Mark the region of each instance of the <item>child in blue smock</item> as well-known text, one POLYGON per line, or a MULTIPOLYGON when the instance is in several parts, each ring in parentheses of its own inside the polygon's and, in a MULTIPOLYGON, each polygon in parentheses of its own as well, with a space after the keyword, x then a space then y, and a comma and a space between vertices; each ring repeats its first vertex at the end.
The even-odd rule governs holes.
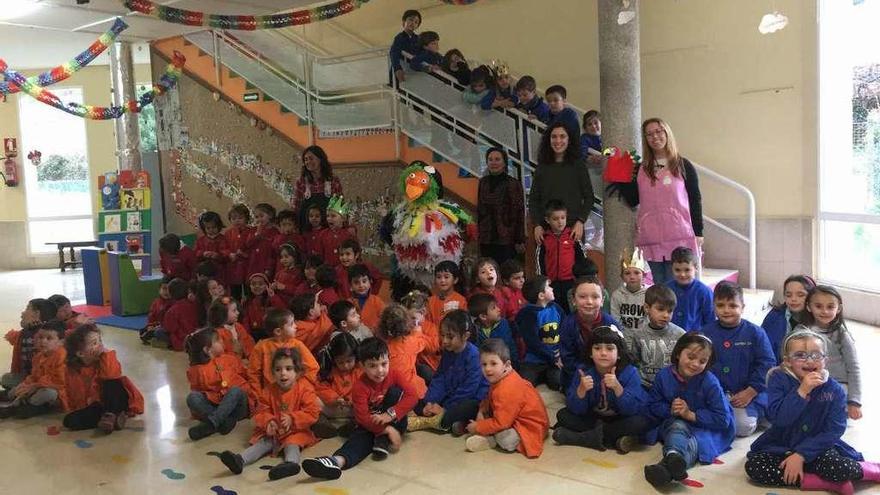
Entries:
POLYGON ((698 331, 705 325, 715 320, 712 291, 707 285, 696 279, 698 259, 693 250, 685 247, 678 247, 673 250, 671 254, 672 267, 674 278, 666 283, 675 293, 677 302, 673 316, 672 322, 686 331, 698 331))
POLYGON ((419 11, 410 9, 405 11, 402 16, 402 20, 403 30, 395 36, 389 51, 389 55, 391 70, 395 78, 400 81, 405 81, 405 73, 403 67, 404 58, 403 51, 413 56, 417 55, 419 50, 418 35, 415 31, 420 25, 422 19, 419 11))
POLYGON ((788 336, 783 343, 783 364, 771 370, 768 377, 768 418, 772 426, 753 443, 745 464, 745 470, 750 479, 760 484, 772 486, 798 486, 805 491, 829 491, 840 494, 853 494, 853 480, 880 482, 880 466, 873 462, 865 462, 862 455, 841 439, 847 424, 847 395, 842 386, 830 376, 825 368, 827 349, 825 339, 817 333, 800 329, 788 336))
POLYGON ((688 332, 678 340, 672 354, 672 364, 659 372, 655 378, 647 406, 648 414, 660 425, 647 433, 646 440, 651 445, 659 439, 663 442, 663 458, 659 463, 645 466, 644 471, 646 480, 655 487, 666 486, 674 480, 681 481, 688 477, 687 469, 697 463, 711 464, 718 455, 729 450, 735 435, 733 412, 718 380, 709 370, 714 360, 712 341, 698 332, 688 332))
MULTIPOLYGON (((468 298, 468 310, 477 327, 471 337, 478 349, 486 339, 493 338, 500 339, 511 349, 515 351, 517 347, 510 324, 503 316, 502 312, 497 303, 495 296, 483 293, 477 293, 468 298)), ((511 361, 514 369, 518 369, 518 355, 512 351, 511 361)))
POLYGON ((712 340, 715 360, 712 370, 720 382, 733 407, 737 436, 742 437, 749 436, 755 432, 759 420, 766 415, 767 398, 765 382, 768 370, 774 365, 774 355, 765 332, 758 326, 742 318, 744 306, 742 288, 738 285, 725 280, 716 285, 714 292, 714 303, 717 320, 703 327, 702 333, 712 340))
POLYGON ((623 326, 609 314, 602 311, 604 300, 604 291, 597 276, 585 276, 575 280, 572 290, 573 298, 573 312, 564 318, 559 330, 560 338, 560 355, 563 366, 561 376, 562 392, 566 391, 571 383, 575 381, 575 371, 577 366, 585 364, 590 355, 589 338, 592 330, 601 326, 614 326, 619 329, 623 326))
POLYGON ((479 349, 468 340, 477 330, 469 314, 464 310, 454 310, 444 316, 440 325, 440 341, 443 351, 438 369, 433 376, 425 396, 414 408, 414 413, 409 416, 407 431, 430 429, 443 432, 451 431, 457 437, 463 434, 468 423, 476 418, 480 403, 487 395, 489 385, 481 370, 479 349))
POLYGON ((776 359, 776 365, 781 364, 783 359, 782 344, 785 337, 792 332, 799 325, 803 324, 805 320, 806 299, 808 294, 816 285, 815 281, 810 277, 805 275, 791 275, 785 281, 783 287, 783 300, 781 304, 774 305, 761 324, 769 339, 776 359))
POLYGON ((637 444, 639 436, 650 427, 650 420, 640 414, 647 403, 647 394, 642 386, 640 377, 627 350, 623 334, 616 326, 599 326, 592 331, 590 337, 590 354, 585 365, 578 365, 576 378, 572 382, 568 390, 565 407, 557 413, 557 425, 552 438, 561 445, 576 445, 602 450, 612 447, 622 454, 628 453, 637 444))
POLYGON ((494 87, 494 80, 489 69, 485 66, 480 66, 471 71, 470 84, 463 92, 462 97, 465 103, 473 105, 477 105, 484 110, 490 110, 496 97, 496 93, 494 87))

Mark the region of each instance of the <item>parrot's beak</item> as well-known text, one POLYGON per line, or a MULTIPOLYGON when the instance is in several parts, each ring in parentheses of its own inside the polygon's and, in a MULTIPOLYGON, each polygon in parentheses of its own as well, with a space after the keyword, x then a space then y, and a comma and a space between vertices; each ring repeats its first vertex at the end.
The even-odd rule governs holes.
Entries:
POLYGON ((407 184, 405 190, 406 195, 408 200, 412 201, 420 197, 425 192, 425 188, 415 185, 411 184, 407 184))

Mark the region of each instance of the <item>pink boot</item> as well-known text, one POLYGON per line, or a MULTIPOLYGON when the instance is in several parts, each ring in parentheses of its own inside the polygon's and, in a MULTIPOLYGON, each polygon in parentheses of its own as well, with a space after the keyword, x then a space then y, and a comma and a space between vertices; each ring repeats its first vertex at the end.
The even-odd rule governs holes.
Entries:
POLYGON ((804 473, 801 482, 801 491, 827 491, 841 495, 854 495, 854 488, 852 482, 848 481, 841 483, 836 483, 825 480, 819 477, 818 475, 810 473, 804 473))
POLYGON ((863 472, 863 481, 869 481, 880 482, 880 464, 873 462, 859 462, 863 472))

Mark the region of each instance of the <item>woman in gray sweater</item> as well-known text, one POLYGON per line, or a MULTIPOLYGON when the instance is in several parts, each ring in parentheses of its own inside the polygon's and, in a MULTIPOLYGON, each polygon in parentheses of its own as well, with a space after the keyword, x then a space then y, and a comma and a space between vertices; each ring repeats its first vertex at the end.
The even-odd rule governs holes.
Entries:
POLYGON ((537 243, 541 245, 544 232, 544 208, 549 200, 561 200, 567 207, 567 226, 571 227, 573 238, 579 241, 583 238, 584 225, 593 205, 594 198, 591 180, 580 153, 577 136, 571 136, 563 123, 555 123, 547 128, 540 143, 538 162, 529 196, 529 209, 530 217, 534 225, 534 235, 537 243))

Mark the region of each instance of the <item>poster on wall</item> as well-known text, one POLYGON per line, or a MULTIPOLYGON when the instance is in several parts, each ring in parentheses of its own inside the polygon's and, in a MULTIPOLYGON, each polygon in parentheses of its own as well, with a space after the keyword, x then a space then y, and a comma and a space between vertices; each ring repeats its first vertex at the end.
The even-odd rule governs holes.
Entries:
POLYGON ((118 214, 114 214, 112 215, 104 215, 104 225, 103 232, 107 233, 112 232, 121 232, 121 216, 118 214))

